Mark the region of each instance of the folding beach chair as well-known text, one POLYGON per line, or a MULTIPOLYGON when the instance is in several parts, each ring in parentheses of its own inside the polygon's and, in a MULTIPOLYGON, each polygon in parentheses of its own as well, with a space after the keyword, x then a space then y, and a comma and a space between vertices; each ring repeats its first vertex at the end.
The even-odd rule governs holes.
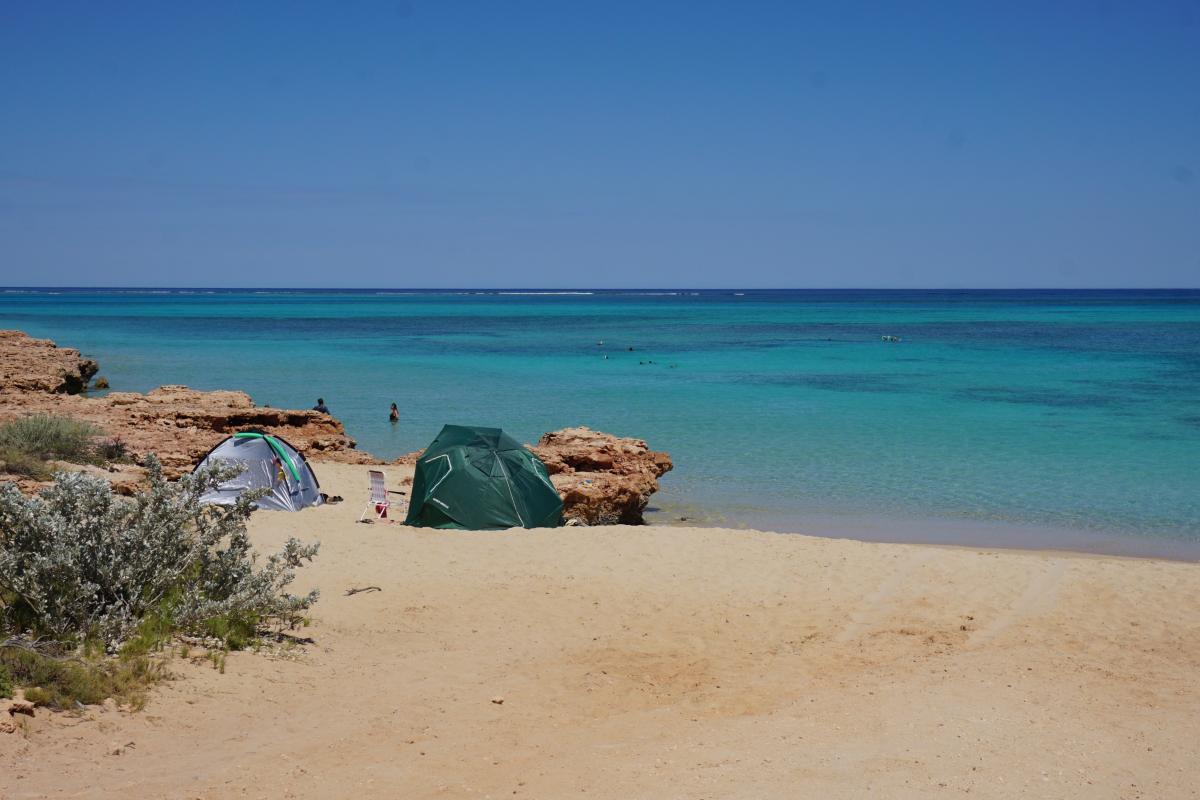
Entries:
POLYGON ((385 474, 378 470, 370 470, 370 497, 360 517, 359 522, 363 522, 373 505, 376 519, 387 519, 387 512, 390 505, 386 488, 386 481, 385 474))

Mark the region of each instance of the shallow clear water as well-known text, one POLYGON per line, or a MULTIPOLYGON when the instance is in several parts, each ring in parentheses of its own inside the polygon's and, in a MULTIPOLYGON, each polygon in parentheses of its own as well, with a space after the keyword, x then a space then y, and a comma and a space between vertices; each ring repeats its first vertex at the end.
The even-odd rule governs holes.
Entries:
POLYGON ((654 501, 660 518, 785 529, 832 528, 887 530, 930 520, 980 531, 1033 530, 1051 547, 1077 533, 1146 545, 1200 541, 1200 291, 826 291, 528 294, 452 292, 36 292, 0 292, 0 324, 81 349, 98 360, 114 388, 142 391, 164 383, 247 390, 261 404, 309 408, 320 394, 364 449, 387 458, 425 446, 444 422, 498 425, 529 442, 546 430, 578 424, 640 438, 670 453, 677 464, 654 501), (403 410, 398 427, 386 420, 393 399, 403 410))

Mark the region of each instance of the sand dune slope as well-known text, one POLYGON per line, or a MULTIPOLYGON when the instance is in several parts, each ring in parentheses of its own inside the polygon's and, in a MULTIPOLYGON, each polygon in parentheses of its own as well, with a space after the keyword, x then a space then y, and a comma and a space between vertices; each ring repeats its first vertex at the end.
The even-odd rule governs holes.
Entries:
POLYGON ((294 514, 259 514, 251 532, 265 550, 291 535, 322 540, 322 553, 300 582, 323 589, 307 648, 294 661, 247 653, 231 654, 225 674, 176 660, 177 675, 139 715, 97 710, 80 717, 41 715, 26 735, 0 736, 0 797, 320 798, 355 797, 847 798, 868 797, 1194 797, 1200 784, 1200 566, 1184 563, 863 543, 741 531, 625 527, 494 533, 443 532, 353 523, 365 497, 365 467, 330 465, 318 468, 324 490, 345 496, 348 502, 294 514), (345 589, 370 585, 383 591, 346 596, 345 589))

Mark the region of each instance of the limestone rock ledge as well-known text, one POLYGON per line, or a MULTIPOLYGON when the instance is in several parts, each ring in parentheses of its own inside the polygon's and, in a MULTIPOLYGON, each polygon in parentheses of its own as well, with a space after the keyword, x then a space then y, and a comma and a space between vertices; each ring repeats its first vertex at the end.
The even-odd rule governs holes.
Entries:
POLYGON ((650 497, 658 488, 658 479, 674 467, 668 454, 650 450, 645 440, 618 437, 584 427, 574 427, 545 434, 531 450, 545 463, 551 479, 564 501, 564 520, 577 519, 589 525, 606 524, 641 524, 650 497))
MULTIPOLYGON (((19 331, 0 331, 0 422, 28 414, 41 413, 65 416, 94 423, 108 438, 120 440, 135 463, 156 453, 169 479, 188 472, 213 447, 229 434, 254 428, 284 438, 308 459, 364 464, 383 463, 359 449, 336 418, 319 412, 256 406, 248 394, 238 391, 201 391, 178 385, 165 385, 146 393, 116 392, 90 397, 82 393, 97 370, 96 362, 48 340, 36 340, 19 331)), ((650 496, 658 489, 658 478, 673 468, 667 453, 651 451, 644 440, 619 437, 580 426, 547 433, 530 449, 541 458, 564 502, 564 519, 575 519, 587 524, 641 524, 650 496)), ((120 492, 132 493, 144 478, 144 471, 134 464, 119 464, 107 469, 75 467, 106 474, 120 492)), ((36 490, 37 483, 21 478, 17 483, 26 491, 36 490)), ((418 452, 391 463, 415 464, 418 452)))
POLYGON ((83 391, 98 369, 97 361, 82 357, 77 349, 60 348, 51 340, 35 339, 20 331, 12 330, 0 330, 0 393, 34 392, 64 394, 77 394, 83 391))
MULTIPOLYGON (((95 361, 82 357, 77 350, 57 347, 52 341, 34 339, 18 331, 0 331, 0 422, 28 414, 43 413, 69 417, 94 423, 108 438, 120 440, 133 460, 139 462, 152 452, 158 456, 168 477, 173 478, 190 471, 196 462, 225 437, 240 430, 258 429, 284 438, 307 457, 351 463, 378 463, 370 454, 359 451, 341 423, 333 417, 313 411, 257 407, 247 393, 236 391, 201 391, 178 385, 162 386, 147 393, 117 392, 91 397, 81 394, 98 369, 95 361)), ((137 479, 121 469, 122 479, 113 482, 120 491, 132 491, 137 479)))
POLYGON ((331 416, 314 411, 282 409, 256 406, 248 394, 238 391, 201 391, 178 385, 166 385, 146 393, 114 392, 102 398, 86 400, 78 410, 58 412, 95 422, 111 436, 119 436, 134 457, 139 459, 150 453, 156 453, 170 478, 188 471, 215 445, 234 432, 253 429, 279 436, 289 442, 307 458, 354 463, 378 463, 371 455, 357 450, 355 442, 347 435, 341 422, 331 416), (100 409, 87 408, 93 404, 101 404, 100 409), (96 418, 88 417, 88 411, 97 414, 96 418))

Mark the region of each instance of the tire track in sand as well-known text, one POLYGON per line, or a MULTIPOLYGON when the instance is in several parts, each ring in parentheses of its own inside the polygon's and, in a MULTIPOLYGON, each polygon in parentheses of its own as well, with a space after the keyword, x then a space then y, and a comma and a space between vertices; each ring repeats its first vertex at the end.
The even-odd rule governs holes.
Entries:
POLYGON ((967 641, 967 647, 975 647, 989 643, 1023 617, 1039 613, 1052 607, 1056 595, 1067 569, 1067 561, 1061 558, 1049 559, 1043 568, 1032 577, 1026 589, 1013 603, 986 626, 973 632, 967 641))
POLYGON ((875 591, 865 597, 863 606, 850 612, 848 624, 834 640, 839 643, 846 643, 858 638, 871 628, 883 622, 891 605, 889 600, 911 575, 928 561, 932 556, 932 550, 922 549, 911 553, 900 561, 895 571, 878 586, 875 591))

